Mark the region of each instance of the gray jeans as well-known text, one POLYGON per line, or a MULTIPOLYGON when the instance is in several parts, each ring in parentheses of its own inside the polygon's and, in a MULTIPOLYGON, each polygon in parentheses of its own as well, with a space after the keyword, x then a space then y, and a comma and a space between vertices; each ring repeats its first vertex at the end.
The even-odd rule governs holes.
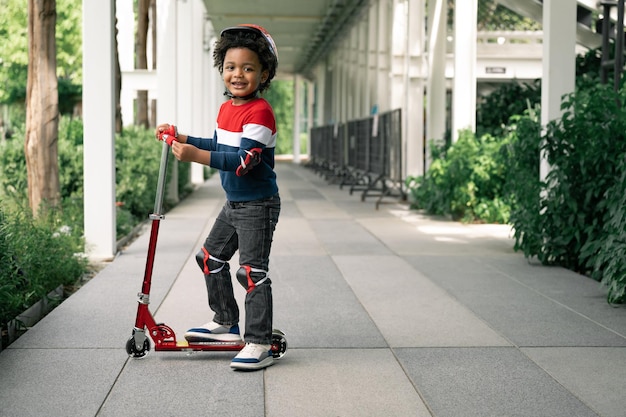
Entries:
POLYGON ((204 250, 219 261, 212 260, 208 263, 214 267, 205 268, 205 278, 210 308, 215 314, 213 319, 216 323, 231 326, 239 323, 239 311, 234 295, 229 262, 235 252, 239 249, 239 270, 236 277, 247 290, 245 301, 246 318, 244 339, 247 343, 270 344, 272 336, 273 304, 271 282, 267 274, 269 267, 269 258, 273 235, 279 216, 281 204, 279 194, 267 199, 245 202, 226 202, 218 216, 204 244, 204 250))

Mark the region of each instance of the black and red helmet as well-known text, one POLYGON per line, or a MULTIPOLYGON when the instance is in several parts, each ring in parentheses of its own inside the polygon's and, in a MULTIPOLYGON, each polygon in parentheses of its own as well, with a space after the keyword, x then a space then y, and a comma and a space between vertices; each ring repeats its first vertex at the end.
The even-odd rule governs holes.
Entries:
POLYGON ((269 72, 269 80, 273 79, 276 73, 278 62, 278 53, 276 45, 273 39, 267 30, 261 26, 254 24, 239 24, 239 25, 223 29, 220 34, 220 38, 230 35, 235 35, 242 33, 253 33, 260 39, 264 40, 270 54, 259 54, 262 63, 269 72))
POLYGON ((278 62, 278 54, 275 42, 271 36, 268 31, 261 26, 253 24, 241 24, 236 26, 223 29, 220 34, 220 37, 224 36, 224 34, 229 33, 244 32, 246 31, 253 32, 263 37, 267 42, 270 50, 278 62))

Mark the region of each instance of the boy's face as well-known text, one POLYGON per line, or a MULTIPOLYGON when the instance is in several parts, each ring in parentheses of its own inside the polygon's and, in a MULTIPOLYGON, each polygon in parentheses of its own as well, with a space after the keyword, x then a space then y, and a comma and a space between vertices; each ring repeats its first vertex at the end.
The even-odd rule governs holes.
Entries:
MULTIPOLYGON (((262 66, 256 53, 247 48, 232 48, 227 50, 224 60, 223 71, 223 79, 226 87, 234 96, 243 97, 248 95, 256 91, 260 84, 266 81, 268 76, 268 71, 262 69, 262 66)), ((233 98, 233 104, 243 104, 245 100, 233 98)))

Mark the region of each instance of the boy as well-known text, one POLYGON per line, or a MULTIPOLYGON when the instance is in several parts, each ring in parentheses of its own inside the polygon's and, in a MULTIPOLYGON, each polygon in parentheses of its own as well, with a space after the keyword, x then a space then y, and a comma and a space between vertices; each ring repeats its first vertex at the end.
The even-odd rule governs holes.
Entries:
POLYGON ((230 363, 235 370, 253 370, 262 369, 273 364, 271 350, 273 310, 271 284, 268 274, 270 248, 280 209, 280 202, 274 169, 274 155, 276 136, 276 126, 273 110, 267 101, 257 96, 269 87, 278 63, 276 47, 270 35, 261 26, 245 24, 223 30, 213 52, 214 64, 222 75, 229 100, 222 104, 217 117, 217 125, 212 138, 201 138, 179 134, 174 126, 167 124, 159 125, 156 130, 157 137, 163 141, 165 135, 175 136, 176 140, 172 144, 172 152, 177 159, 184 162, 196 162, 218 169, 227 200, 196 258, 205 278, 210 309, 214 312, 213 320, 199 327, 189 329, 185 334, 186 340, 196 342, 211 341, 240 342, 239 311, 233 292, 229 261, 238 249, 240 268, 235 273, 238 282, 246 289, 245 346, 230 363))

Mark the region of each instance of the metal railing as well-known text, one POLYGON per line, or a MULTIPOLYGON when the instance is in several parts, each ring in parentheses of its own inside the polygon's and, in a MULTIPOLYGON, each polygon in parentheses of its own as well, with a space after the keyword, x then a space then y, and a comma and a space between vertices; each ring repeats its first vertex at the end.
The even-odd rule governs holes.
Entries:
POLYGON ((341 187, 350 185, 350 194, 360 190, 362 202, 369 197, 377 197, 376 208, 388 197, 405 200, 407 195, 404 190, 402 133, 401 128, 401 110, 397 109, 377 115, 344 123, 311 128, 311 152, 309 166, 329 182, 337 184, 341 187))

